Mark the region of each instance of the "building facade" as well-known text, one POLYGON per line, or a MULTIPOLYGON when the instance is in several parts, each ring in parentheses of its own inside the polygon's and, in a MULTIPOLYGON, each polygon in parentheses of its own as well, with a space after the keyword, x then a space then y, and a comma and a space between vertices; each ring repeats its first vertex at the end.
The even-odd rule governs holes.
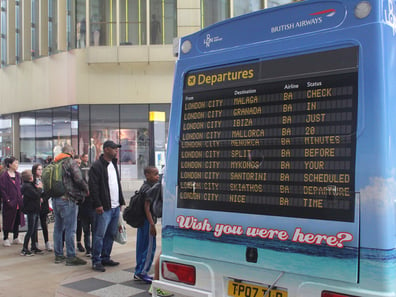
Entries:
POLYGON ((101 144, 108 138, 123 144, 120 154, 121 179, 130 180, 142 178, 143 167, 149 164, 151 132, 150 127, 150 112, 163 112, 165 141, 169 115, 178 37, 186 35, 219 21, 256 10, 289 3, 293 1, 281 0, 276 1, 270 0, 0 0, 1 5, 0 18, 1 31, 0 46, 0 157, 15 155, 22 164, 30 165, 35 162, 41 162, 57 154, 64 143, 70 143, 79 154, 88 153, 92 162, 101 154, 101 144))

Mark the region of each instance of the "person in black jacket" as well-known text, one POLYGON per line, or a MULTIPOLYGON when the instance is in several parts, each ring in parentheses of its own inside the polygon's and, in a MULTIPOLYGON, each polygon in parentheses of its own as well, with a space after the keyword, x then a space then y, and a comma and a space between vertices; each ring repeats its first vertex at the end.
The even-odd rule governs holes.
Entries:
MULTIPOLYGON (((41 193, 41 205, 39 219, 41 224, 42 232, 45 244, 45 249, 46 247, 47 251, 53 251, 52 246, 49 240, 49 238, 47 218, 50 211, 49 206, 49 197, 44 197, 43 192, 43 186, 41 178, 42 176, 43 166, 39 163, 32 165, 32 170, 33 178, 35 186, 41 193)), ((38 234, 36 230, 36 238, 38 241, 38 234)))
POLYGON ((23 184, 21 190, 23 197, 23 205, 24 203, 23 212, 27 215, 28 225, 28 229, 24 239, 23 248, 21 252, 21 256, 29 256, 33 255, 32 252, 36 254, 42 253, 42 250, 38 249, 36 245, 37 241, 37 234, 36 232, 38 224, 38 220, 40 215, 41 191, 34 185, 33 175, 31 170, 25 170, 22 172, 22 176, 23 184), (31 240, 32 248, 30 252, 28 248, 29 240, 31 240))
POLYGON ((98 160, 93 163, 89 171, 89 185, 90 195, 95 213, 95 222, 92 249, 92 269, 96 271, 105 272, 104 266, 114 266, 119 265, 119 262, 112 261, 110 257, 115 236, 117 232, 120 209, 125 203, 122 192, 116 157, 119 149, 122 145, 117 144, 110 140, 106 140, 103 145, 103 151, 98 160))

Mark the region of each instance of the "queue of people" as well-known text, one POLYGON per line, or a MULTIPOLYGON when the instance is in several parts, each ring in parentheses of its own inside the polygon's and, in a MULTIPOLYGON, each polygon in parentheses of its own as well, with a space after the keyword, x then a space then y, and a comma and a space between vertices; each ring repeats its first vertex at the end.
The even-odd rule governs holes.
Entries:
MULTIPOLYGON (((31 170, 24 170, 21 175, 17 170, 19 165, 17 158, 11 157, 4 159, 4 169, 0 177, 0 192, 2 204, 3 226, 0 226, 3 232, 3 246, 8 247, 12 244, 22 244, 19 238, 19 226, 25 226, 25 214, 27 219, 27 231, 25 235, 21 252, 22 256, 30 256, 43 253, 38 244, 38 226, 40 221, 46 251, 54 251, 55 263, 64 263, 68 266, 84 265, 88 262, 76 255, 76 239, 78 243, 77 247, 79 251, 84 250, 87 257, 91 257, 92 269, 99 272, 104 272, 107 266, 118 266, 119 262, 114 261, 111 256, 115 236, 118 231, 118 223, 119 217, 125 205, 116 158, 121 145, 110 140, 103 142, 103 152, 100 156, 91 166, 88 162, 88 155, 84 154, 80 157, 74 157, 74 148, 67 144, 62 148, 62 152, 53 158, 55 162, 63 159, 63 183, 66 189, 65 194, 59 197, 51 197, 54 219, 53 248, 49 240, 47 221, 49 210, 49 197, 45 197, 41 177, 43 168, 42 164, 34 164, 31 170), (76 230, 81 230, 84 234, 84 248, 81 242, 81 234, 76 238, 76 230), (8 238, 11 232, 13 234, 12 241, 8 238)), ((150 211, 152 200, 149 195, 145 196, 145 207, 146 219, 144 225, 137 230, 136 253, 136 266, 133 278, 151 284, 153 278, 148 274, 153 262, 156 246, 156 218, 150 211)), ((157 167, 148 166, 144 171, 146 179, 141 189, 146 192, 160 179, 157 167)), ((172 296, 164 292, 157 292, 159 296, 172 296)))

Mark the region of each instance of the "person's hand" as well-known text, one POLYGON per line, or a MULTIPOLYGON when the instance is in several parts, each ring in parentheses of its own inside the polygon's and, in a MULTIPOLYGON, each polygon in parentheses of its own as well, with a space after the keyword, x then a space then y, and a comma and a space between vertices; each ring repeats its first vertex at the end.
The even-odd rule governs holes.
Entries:
POLYGON ((96 213, 99 214, 103 214, 104 212, 103 207, 101 206, 96 208, 96 213))
POLYGON ((42 189, 43 187, 43 185, 41 181, 39 181, 36 185, 37 188, 42 189))
POLYGON ((155 237, 157 233, 156 234, 156 229, 155 224, 150 224, 150 235, 154 237, 155 237))
POLYGON ((120 207, 120 211, 123 212, 125 210, 126 206, 125 205, 121 205, 120 207))

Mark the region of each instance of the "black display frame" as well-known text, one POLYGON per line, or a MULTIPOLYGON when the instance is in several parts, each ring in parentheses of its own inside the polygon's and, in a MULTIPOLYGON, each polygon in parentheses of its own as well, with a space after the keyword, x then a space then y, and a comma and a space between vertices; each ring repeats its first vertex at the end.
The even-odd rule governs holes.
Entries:
POLYGON ((358 47, 344 48, 270 60, 254 61, 191 71, 185 75, 180 132, 178 178, 178 208, 184 208, 329 220, 350 222, 354 220, 355 200, 355 171, 358 94, 358 47), (307 136, 307 127, 314 127, 315 134, 307 136), (304 179, 329 180, 333 182, 309 182, 304 179), (315 109, 308 112, 309 102, 315 102, 315 109), (206 82, 203 78, 198 85, 198 76, 208 78, 206 82), (244 98, 237 104, 235 98, 244 98), (306 169, 310 163, 314 169, 306 169), (243 179, 233 179, 234 175, 238 177, 243 179), (281 168, 281 164, 285 164, 286 168, 281 168))

